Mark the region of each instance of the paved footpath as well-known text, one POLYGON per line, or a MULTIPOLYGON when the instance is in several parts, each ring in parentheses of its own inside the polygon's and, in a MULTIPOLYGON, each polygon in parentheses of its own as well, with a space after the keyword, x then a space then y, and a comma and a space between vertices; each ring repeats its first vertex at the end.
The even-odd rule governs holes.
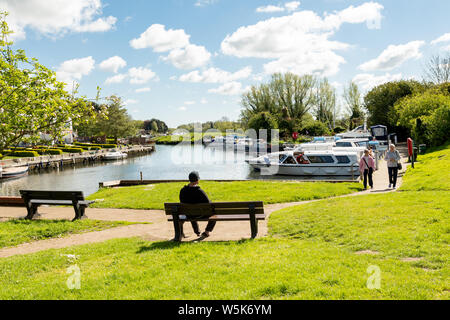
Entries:
MULTIPOLYGON (((138 224, 113 228, 105 230, 71 235, 66 237, 43 240, 26 243, 14 247, 0 249, 0 258, 33 253, 50 249, 58 249, 78 245, 102 242, 113 239, 139 237, 149 241, 166 241, 173 238, 173 223, 169 222, 163 210, 102 209, 88 208, 85 212, 90 219, 109 221, 122 221, 137 222, 138 224)), ((217 223, 216 227, 210 237, 202 241, 227 241, 251 238, 250 226, 248 222, 241 222, 217 223)), ((385 162, 381 160, 379 170, 374 173, 374 189, 337 197, 351 197, 376 193, 383 193, 396 191, 388 188, 388 174, 385 162)), ((41 215, 40 219, 72 219, 74 214, 73 208, 51 207, 41 207, 39 211, 41 215)), ((27 214, 25 208, 14 208, 0 207, 0 222, 4 220, 22 218, 27 214)), ((267 217, 273 212, 290 207, 323 200, 316 200, 288 203, 270 204, 264 206, 267 217)), ((259 222, 259 228, 258 237, 263 237, 267 235, 268 231, 267 223, 268 219, 259 222)), ((189 222, 185 226, 186 241, 196 241, 197 237, 193 233, 189 222)), ((200 228, 205 229, 206 222, 200 222, 200 228)), ((398 187, 402 184, 401 174, 398 183, 398 187)))

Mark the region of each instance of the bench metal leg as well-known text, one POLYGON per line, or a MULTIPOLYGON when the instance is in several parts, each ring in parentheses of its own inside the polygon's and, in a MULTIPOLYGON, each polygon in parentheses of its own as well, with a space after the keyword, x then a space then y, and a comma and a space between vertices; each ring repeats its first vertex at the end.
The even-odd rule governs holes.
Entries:
POLYGON ((182 239, 182 229, 181 222, 178 215, 173 215, 174 232, 175 232, 174 240, 177 241, 181 241, 182 239))
POLYGON ((250 205, 249 207, 250 211, 250 217, 251 233, 251 237, 252 239, 256 238, 258 231, 258 223, 256 219, 255 211, 255 207, 254 205, 250 205))
POLYGON ((86 207, 77 205, 79 206, 74 206, 75 213, 75 217, 74 218, 72 221, 88 219, 89 218, 85 215, 85 211, 86 207))
POLYGON ((25 219, 30 220, 32 220, 35 216, 39 216, 38 212, 37 214, 38 208, 38 206, 37 205, 33 205, 29 204, 31 205, 27 205, 27 211, 28 213, 25 219))

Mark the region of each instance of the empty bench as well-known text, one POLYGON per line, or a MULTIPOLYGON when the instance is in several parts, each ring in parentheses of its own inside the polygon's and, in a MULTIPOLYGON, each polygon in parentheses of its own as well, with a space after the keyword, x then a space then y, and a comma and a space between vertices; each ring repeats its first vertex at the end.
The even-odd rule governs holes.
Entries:
POLYGON ((194 204, 172 203, 164 203, 165 211, 169 221, 173 221, 176 240, 181 240, 180 224, 187 221, 250 221, 251 235, 252 239, 256 237, 258 232, 258 221, 265 219, 264 209, 262 200, 255 202, 223 202, 194 204))
POLYGON ((69 205, 73 206, 75 213, 75 218, 71 221, 88 218, 85 214, 85 209, 91 204, 95 201, 85 200, 82 191, 51 191, 29 190, 20 190, 20 193, 27 209, 28 215, 27 213, 26 219, 32 220, 37 212, 38 207, 42 205, 69 205))

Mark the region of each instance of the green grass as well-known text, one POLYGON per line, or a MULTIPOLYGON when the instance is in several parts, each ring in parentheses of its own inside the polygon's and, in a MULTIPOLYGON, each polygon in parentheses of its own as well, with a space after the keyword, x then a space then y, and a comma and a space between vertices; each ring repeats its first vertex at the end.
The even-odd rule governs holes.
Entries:
POLYGON ((401 190, 406 191, 438 190, 443 191, 450 191, 450 144, 445 144, 447 145, 433 149, 433 152, 418 156, 418 162, 415 163, 415 168, 407 171, 401 190))
POLYGON ((62 237, 72 234, 102 230, 115 227, 132 224, 127 222, 114 222, 108 221, 86 220, 76 221, 74 222, 62 220, 11 220, 0 223, 0 248, 15 246, 22 243, 39 240, 62 237))
POLYGON ((370 250, 379 252, 380 256, 394 259, 411 258, 422 258, 416 265, 432 269, 449 269, 450 253, 450 220, 449 209, 450 197, 437 194, 433 192, 399 192, 396 193, 361 196, 354 198, 333 199, 290 208, 279 211, 271 215, 269 225, 272 235, 277 237, 330 243, 352 251, 370 250))
MULTIPOLYGON (((423 168, 409 169, 404 182, 406 191, 384 194, 370 194, 350 198, 329 199, 286 209, 273 213, 269 219, 270 237, 258 240, 194 243, 148 242, 137 238, 114 240, 108 242, 40 252, 24 256, 15 256, 0 260, 0 299, 280 299, 450 299, 450 230, 448 182, 439 178, 446 173, 433 170, 443 162, 443 167, 448 169, 448 159, 440 157, 442 150, 422 157, 423 168), (67 268, 76 263, 81 271, 81 290, 69 290, 66 285, 68 277, 67 268), (371 266, 378 266, 381 272, 381 289, 369 289, 366 284, 370 275, 367 270, 371 266), (428 178, 428 191, 422 190, 419 183, 428 178), (354 254, 363 250, 370 250, 379 254, 354 254), (69 254, 78 256, 77 261, 67 258, 69 254), (404 258, 417 258, 409 262, 404 258)), ((214 200, 232 200, 223 197, 235 197, 240 201, 249 195, 263 196, 265 201, 285 201, 281 197, 303 196, 311 191, 307 184, 298 183, 296 192, 289 192, 293 185, 283 191, 278 184, 241 187, 242 194, 228 193, 234 186, 230 184, 203 185, 214 200)), ((102 190, 96 197, 112 192, 114 201, 129 199, 131 204, 158 203, 150 198, 139 200, 149 194, 159 197, 157 187, 141 187, 110 190, 102 190)), ((180 185, 173 184, 160 190, 165 198, 176 200, 180 185)), ((326 194, 315 189, 311 194, 318 196, 326 194)), ((343 186, 339 184, 325 184, 329 187, 343 186)))
MULTIPOLYGON (((264 204, 291 202, 324 198, 347 194, 362 190, 362 185, 357 183, 301 182, 244 181, 234 182, 220 182, 202 181, 200 184, 212 201, 264 201, 264 204)), ((179 191, 187 183, 163 183, 154 185, 127 187, 122 188, 102 189, 87 198, 98 201, 91 207, 104 208, 154 209, 164 209, 164 202, 179 202, 179 191)))
POLYGON ((218 299, 424 299, 449 298, 447 276, 442 270, 428 271, 408 263, 376 256, 358 256, 347 250, 322 242, 281 239, 265 239, 253 241, 211 243, 187 243, 179 245, 166 242, 149 243, 138 239, 121 239, 93 245, 87 245, 58 250, 51 250, 26 256, 17 256, 0 260, 0 299, 218 299), (66 285, 68 277, 67 268, 76 263, 81 271, 81 290, 69 290, 66 285), (366 269, 373 264, 381 269, 381 289, 368 289, 366 285, 369 275, 366 269), (67 258, 68 253, 79 258, 75 262, 67 258))

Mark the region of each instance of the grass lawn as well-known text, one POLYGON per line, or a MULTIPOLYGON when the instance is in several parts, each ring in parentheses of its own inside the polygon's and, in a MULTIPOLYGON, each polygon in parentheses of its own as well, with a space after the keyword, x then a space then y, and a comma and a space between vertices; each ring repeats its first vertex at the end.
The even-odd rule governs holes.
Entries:
POLYGON ((83 220, 74 222, 62 220, 10 220, 5 222, 0 222, 0 248, 6 247, 10 247, 27 242, 52 238, 56 238, 78 233, 97 231, 120 226, 132 224, 134 223, 88 220, 83 220))
MULTIPOLYGON (((270 235, 265 239, 208 243, 194 243, 148 242, 138 238, 113 240, 105 242, 0 259, 0 299, 308 299, 450 299, 450 230, 448 180, 440 180, 444 173, 433 170, 443 162, 443 167, 448 168, 448 159, 434 153, 423 157, 423 162, 405 176, 405 188, 395 193, 362 195, 352 198, 330 199, 285 209, 272 214, 269 221, 270 235), (66 285, 68 268, 76 262, 81 271, 81 290, 69 290, 66 285), (380 271, 380 289, 369 289, 367 285, 373 266, 380 271), (74 262, 63 255, 75 255, 79 258, 74 262), (425 179, 427 188, 418 190, 425 179)), ((281 192, 276 184, 257 194, 273 200, 292 195, 281 192)), ((233 196, 211 186, 204 186, 214 200, 234 200, 217 198, 216 195, 233 196)), ((156 191, 159 186, 151 187, 137 187, 141 197, 156 191)), ((128 188, 100 191, 117 193, 125 200, 128 188)), ((165 195, 175 201, 180 185, 171 185, 173 192, 165 195)), ((307 193, 306 184, 299 183, 297 187, 307 193)), ((251 195, 249 189, 243 188, 242 195, 251 195)), ((131 203, 147 203, 134 197, 131 203)), ((238 194, 236 200, 247 200, 238 194)), ((326 184, 331 187, 342 184, 326 184)))
POLYGON ((235 299, 422 299, 449 298, 448 275, 441 270, 427 271, 410 263, 378 256, 358 256, 348 250, 326 242, 268 238, 254 241, 207 243, 186 243, 179 245, 168 242, 149 243, 139 239, 126 239, 114 240, 99 244, 81 246, 58 250, 51 250, 26 256, 17 256, 0 260, 0 299, 235 299), (67 268, 75 263, 81 269, 81 290, 69 290, 66 285, 68 277, 67 268), (378 266, 381 270, 381 289, 368 289, 366 284, 370 275, 367 270, 369 266, 378 266), (78 260, 73 262, 63 255, 78 255, 78 260))
MULTIPOLYGON (((262 200, 265 204, 275 203, 292 202, 324 198, 357 192, 362 190, 362 185, 358 183, 302 182, 245 181, 233 182, 219 182, 201 181, 200 184, 212 201, 253 201, 262 200)), ((154 209, 164 209, 164 202, 179 202, 179 191, 187 183, 164 183, 153 185, 106 189, 102 189, 87 198, 93 200, 99 200, 91 207, 104 208, 154 209)))

